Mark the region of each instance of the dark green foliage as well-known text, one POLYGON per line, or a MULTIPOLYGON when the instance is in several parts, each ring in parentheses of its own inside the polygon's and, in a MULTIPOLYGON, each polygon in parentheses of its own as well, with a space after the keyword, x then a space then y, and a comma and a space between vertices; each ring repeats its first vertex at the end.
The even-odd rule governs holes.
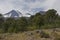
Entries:
POLYGON ((26 18, 22 17, 18 20, 17 21, 17 25, 19 30, 22 31, 26 31, 27 29, 28 23, 26 18))
POLYGON ((57 13, 56 15, 57 11, 53 9, 50 10, 49 9, 46 13, 44 17, 45 23, 49 23, 54 22, 57 17, 57 13))
POLYGON ((31 24, 32 26, 36 26, 37 29, 39 29, 42 24, 43 26, 43 19, 41 14, 40 13, 36 13, 36 15, 34 15, 34 16, 31 20, 31 24))
POLYGON ((27 18, 23 17, 18 18, 20 19, 8 18, 5 20, 2 14, 0 14, 0 33, 3 32, 1 33, 5 32, 6 33, 7 32, 12 33, 13 32, 14 33, 26 31, 31 30, 42 29, 46 29, 50 28, 48 29, 53 28, 60 28, 60 16, 58 15, 56 10, 52 9, 51 9, 47 11, 46 11, 44 15, 40 15, 42 14, 40 13, 39 12, 34 15, 32 15, 31 17, 27 18))

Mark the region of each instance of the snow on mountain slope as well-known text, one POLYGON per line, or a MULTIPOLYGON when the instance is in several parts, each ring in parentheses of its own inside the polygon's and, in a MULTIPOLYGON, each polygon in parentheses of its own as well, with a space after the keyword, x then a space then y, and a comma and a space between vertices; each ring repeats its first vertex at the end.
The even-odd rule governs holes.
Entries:
POLYGON ((23 14, 18 11, 14 10, 11 11, 3 15, 7 17, 23 17, 21 16, 26 17, 30 17, 30 14, 26 13, 28 14, 23 14))

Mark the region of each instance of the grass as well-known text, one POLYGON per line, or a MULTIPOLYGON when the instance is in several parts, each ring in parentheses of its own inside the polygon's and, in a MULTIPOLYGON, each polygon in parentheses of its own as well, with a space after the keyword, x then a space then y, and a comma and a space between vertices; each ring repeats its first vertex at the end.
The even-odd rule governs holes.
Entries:
POLYGON ((41 37, 41 33, 42 32, 37 32, 36 34, 36 30, 32 31, 29 31, 21 33, 8 33, 0 34, 0 40, 53 40, 51 39, 56 40, 60 40, 59 36, 60 38, 60 31, 53 31, 53 29, 43 29, 38 31, 42 31, 46 34, 42 34, 43 36, 45 36, 43 35, 48 36, 49 35, 50 37, 49 38, 41 37), (48 35, 47 35, 47 34, 48 34, 48 35))

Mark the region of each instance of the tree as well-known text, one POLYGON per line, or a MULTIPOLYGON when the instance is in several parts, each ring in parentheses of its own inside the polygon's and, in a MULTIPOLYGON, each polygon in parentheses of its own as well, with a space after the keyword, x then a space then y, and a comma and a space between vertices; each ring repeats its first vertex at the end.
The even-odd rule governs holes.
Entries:
POLYGON ((31 21, 31 25, 36 27, 38 30, 42 24, 43 26, 43 19, 41 14, 40 13, 36 13, 34 17, 31 21))
POLYGON ((0 14, 0 27, 3 22, 4 22, 4 18, 2 14, 0 14))
POLYGON ((13 32, 15 23, 15 19, 11 18, 7 18, 5 22, 3 24, 3 28, 4 32, 13 32), (13 29, 13 30, 12 31, 12 29, 13 29))
POLYGON ((28 26, 28 23, 26 18, 25 17, 21 17, 21 18, 17 20, 17 30, 20 31, 26 31, 28 26))
POLYGON ((53 9, 51 9, 47 11, 44 17, 45 21, 45 23, 49 23, 54 22, 54 21, 57 17, 57 13, 56 15, 57 11, 53 9))
POLYGON ((4 31, 3 30, 2 27, 3 29, 4 18, 2 14, 0 14, 0 33, 4 31))

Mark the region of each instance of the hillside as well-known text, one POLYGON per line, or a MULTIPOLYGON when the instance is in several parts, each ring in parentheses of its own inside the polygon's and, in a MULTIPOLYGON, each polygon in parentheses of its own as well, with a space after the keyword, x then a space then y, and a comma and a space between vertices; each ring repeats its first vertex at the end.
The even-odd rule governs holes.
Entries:
MULTIPOLYGON (((58 15, 56 10, 54 9, 50 9, 47 11, 43 14, 42 14, 39 12, 35 13, 35 15, 31 15, 30 17, 25 17, 23 16, 18 18, 18 17, 19 16, 14 14, 19 14, 19 11, 18 13, 15 11, 10 12, 12 13, 7 12, 10 14, 13 14, 13 17, 10 16, 10 17, 6 19, 5 16, 4 18, 2 14, 0 14, 0 40, 60 40, 60 15, 58 15), (15 17, 16 15, 18 19, 15 19, 15 17)), ((31 14, 27 14, 25 15, 29 15, 31 14)), ((43 12, 42 11, 42 13, 43 13, 43 12)))

